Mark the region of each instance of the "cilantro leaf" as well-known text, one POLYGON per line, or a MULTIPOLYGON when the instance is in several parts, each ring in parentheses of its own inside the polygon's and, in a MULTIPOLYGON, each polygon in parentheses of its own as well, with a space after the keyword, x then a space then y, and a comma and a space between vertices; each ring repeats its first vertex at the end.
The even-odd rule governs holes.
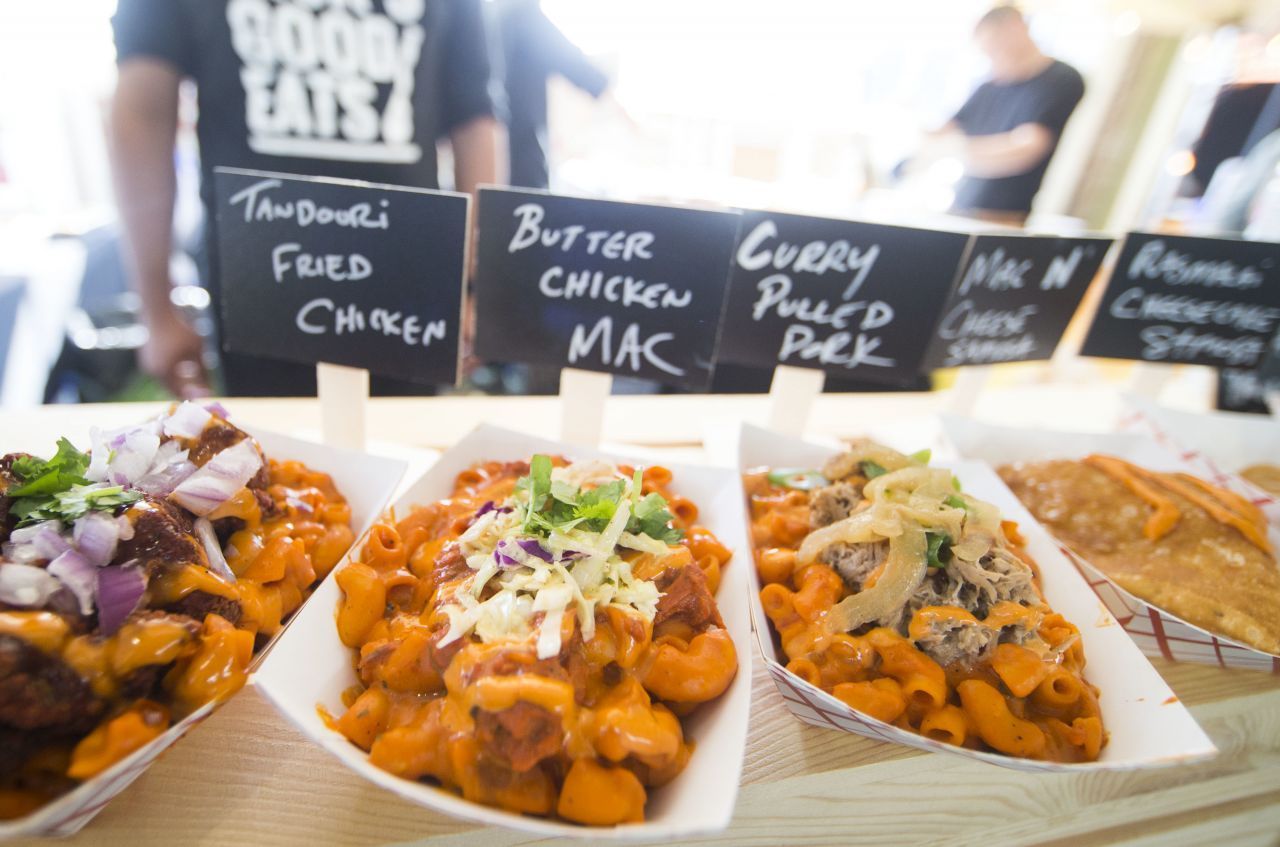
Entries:
POLYGON ((20 482, 5 493, 13 499, 8 514, 18 519, 18 525, 23 526, 46 520, 74 521, 90 511, 108 511, 141 499, 141 493, 116 486, 90 483, 84 476, 91 459, 65 438, 60 438, 55 456, 47 460, 29 456, 21 457, 12 464, 11 471, 20 482))
POLYGON ((928 567, 940 569, 945 567, 952 557, 951 545, 952 541, 948 534, 928 532, 926 536, 927 544, 928 567))
POLYGON ((643 534, 669 544, 676 543, 684 537, 684 532, 670 525, 674 517, 667 507, 667 502, 660 494, 651 493, 640 500, 636 505, 627 526, 627 531, 633 534, 643 534))
POLYGON ((90 462, 89 456, 76 449, 65 437, 58 440, 58 448, 54 457, 46 461, 32 456, 21 457, 12 464, 11 472, 21 480, 21 484, 8 490, 6 495, 13 498, 48 495, 66 490, 72 486, 87 484, 88 480, 82 477, 90 462))
POLYGON ((593 489, 580 491, 577 505, 574 510, 573 517, 582 521, 586 528, 596 532, 602 531, 614 516, 619 504, 625 493, 626 484, 624 480, 618 479, 593 489))

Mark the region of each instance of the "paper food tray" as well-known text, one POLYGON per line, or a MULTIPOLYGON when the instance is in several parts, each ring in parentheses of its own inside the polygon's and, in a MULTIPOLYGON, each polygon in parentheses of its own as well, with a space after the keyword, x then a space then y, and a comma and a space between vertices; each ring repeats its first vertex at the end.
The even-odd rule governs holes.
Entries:
MULTIPOLYGON (((687 736, 697 742, 689 764, 675 781, 651 793, 644 823, 607 828, 588 827, 508 812, 468 801, 446 789, 398 777, 369 763, 368 755, 326 724, 318 712, 318 706, 337 716, 345 711, 341 694, 357 682, 352 650, 341 643, 334 621, 341 593, 333 580, 326 581, 271 653, 252 683, 307 736, 366 779, 422 807, 480 824, 501 826, 542 835, 605 839, 672 839, 724 829, 732 815, 744 755, 752 669, 746 582, 753 566, 734 470, 684 466, 663 462, 675 473, 672 487, 700 507, 700 521, 735 552, 724 572, 716 600, 736 648, 740 670, 727 692, 683 721, 687 736)), ((481 460, 524 460, 536 452, 560 454, 572 459, 597 458, 626 461, 627 457, 567 445, 483 425, 448 450, 393 506, 398 515, 407 514, 412 507, 449 496, 458 473, 481 460)), ((334 571, 347 565, 350 553, 334 571)))
POLYGON ((1229 412, 1198 413, 1169 409, 1136 395, 1123 397, 1125 411, 1118 424, 1123 431, 1147 436, 1195 470, 1196 475, 1242 495, 1261 508, 1271 523, 1280 525, 1280 499, 1261 489, 1237 474, 1246 467, 1264 461, 1280 464, 1280 421, 1266 416, 1229 412))
MULTIPOLYGON (((0 841, 28 836, 69 836, 79 831, 116 796, 145 771, 161 754, 212 713, 219 704, 211 702, 188 716, 150 743, 75 789, 21 818, 0 822, 0 841)), ((357 538, 362 537, 393 495, 404 473, 406 462, 322 445, 247 426, 246 430, 258 440, 269 459, 301 461, 310 468, 331 474, 336 486, 352 506, 352 526, 357 538)), ((249 679, 273 645, 269 644, 254 657, 249 679)), ((316 594, 333 580, 327 578, 316 594)))
MULTIPOLYGON (((1042 587, 1049 604, 1079 628, 1087 661, 1085 678, 1099 688, 1103 722, 1111 738, 1095 763, 1059 763, 1024 759, 945 744, 868 717, 788 671, 760 602, 758 577, 751 567, 751 607, 757 638, 769 672, 792 714, 808 724, 1027 771, 1069 772, 1136 769, 1176 765, 1206 759, 1218 753, 1213 744, 1151 665, 1098 600, 1052 538, 1041 528, 988 466, 979 462, 934 463, 951 468, 961 481, 965 491, 998 506, 1005 518, 1016 521, 1040 570, 1042 587)), ((819 467, 834 451, 744 424, 740 434, 739 457, 741 470, 763 467, 819 467)))
MULTIPOLYGON (((1207 474, 1204 468, 1188 461, 1186 452, 1176 452, 1156 442, 1151 436, 1135 432, 1113 433, 1070 433, 997 427, 964 418, 944 416, 942 424, 950 442, 960 455, 998 465, 1010 462, 1080 458, 1091 453, 1107 453, 1152 470, 1186 472, 1243 493, 1243 482, 1233 476, 1207 474)), ((1127 592, 1079 554, 1062 545, 1104 604, 1147 656, 1241 669, 1280 673, 1280 655, 1267 653, 1194 625, 1127 592)), ((1280 548, 1280 532, 1273 520, 1269 533, 1273 544, 1280 548)))

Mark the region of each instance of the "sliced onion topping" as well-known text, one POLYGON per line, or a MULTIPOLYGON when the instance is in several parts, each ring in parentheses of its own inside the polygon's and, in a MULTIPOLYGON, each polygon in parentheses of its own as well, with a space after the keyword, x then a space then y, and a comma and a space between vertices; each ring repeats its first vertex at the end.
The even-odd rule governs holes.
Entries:
POLYGON ((884 617, 903 606, 922 583, 927 569, 927 543, 924 531, 916 526, 907 526, 901 535, 889 540, 889 553, 882 572, 872 587, 846 598, 835 605, 828 614, 826 620, 833 631, 851 631, 867 623, 884 617))
POLYGON ((168 498, 197 515, 206 515, 218 508, 243 488, 262 466, 262 459, 254 442, 250 439, 245 439, 220 452, 176 487, 168 498))
POLYGON ((236 577, 227 562, 211 522, 207 517, 200 517, 194 523, 194 531, 204 547, 210 570, 229 582, 236 583, 236 577))
POLYGON ((113 635, 122 624, 140 605, 147 585, 146 573, 142 567, 126 564, 99 569, 96 575, 99 612, 99 627, 103 635, 113 635))

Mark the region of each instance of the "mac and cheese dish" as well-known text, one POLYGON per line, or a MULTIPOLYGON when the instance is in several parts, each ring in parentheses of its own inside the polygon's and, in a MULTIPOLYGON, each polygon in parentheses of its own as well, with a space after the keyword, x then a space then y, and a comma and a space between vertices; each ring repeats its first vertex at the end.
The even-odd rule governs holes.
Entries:
POLYGON ((713 597, 731 552, 697 522, 697 506, 669 491, 671 472, 659 466, 638 470, 597 461, 570 462, 538 454, 528 462, 485 462, 459 474, 451 496, 374 527, 360 557, 336 574, 343 596, 336 619, 341 640, 355 651, 360 685, 348 693, 348 708, 333 724, 377 766, 406 779, 431 781, 479 804, 602 827, 643 820, 649 791, 676 778, 694 751, 680 720, 727 690, 737 671, 737 655, 713 597))
POLYGON ((1095 761, 1107 738, 1098 706, 1097 691, 1083 678, 1085 659, 1077 628, 1048 607, 1037 586, 1037 575, 1013 523, 1002 520, 996 508, 963 492, 950 471, 927 467, 928 455, 907 456, 869 441, 857 441, 849 452, 831 458, 821 470, 762 470, 745 475, 762 605, 793 673, 865 715, 945 743, 1026 758, 1065 762, 1095 761))
POLYGON ((81 452, 64 438, 52 459, 12 453, 0 459, 0 819, 19 818, 138 750, 202 705, 228 697, 243 686, 255 649, 275 633, 354 542, 350 508, 329 477, 295 462, 267 459, 256 441, 227 421, 222 407, 184 403, 160 418, 112 432, 94 430, 91 452, 81 452))

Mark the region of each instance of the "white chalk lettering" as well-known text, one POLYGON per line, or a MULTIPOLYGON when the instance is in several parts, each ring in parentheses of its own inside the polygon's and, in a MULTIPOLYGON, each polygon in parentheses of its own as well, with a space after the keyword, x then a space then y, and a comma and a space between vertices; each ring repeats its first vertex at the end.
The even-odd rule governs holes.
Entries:
POLYGON ((1040 283, 1040 289, 1045 291, 1065 289, 1076 272, 1085 253, 1085 247, 1077 246, 1066 256, 1054 256, 1040 283))
POLYGON ((429 347, 432 342, 445 340, 447 333, 447 321, 442 319, 423 322, 418 316, 376 307, 367 311, 352 303, 339 307, 330 298, 316 298, 303 305, 296 315, 295 324, 300 331, 310 335, 325 335, 331 333, 338 336, 366 332, 371 332, 387 337, 399 338, 408 347, 429 347))
POLYGON ((958 292, 960 296, 965 296, 976 286, 996 292, 1022 289, 1024 284, 1023 276, 1031 269, 1033 263, 1030 259, 1018 260, 1007 256, 1004 248, 997 248, 993 253, 977 255, 970 263, 963 278, 958 292))
POLYGON ((270 196, 270 191, 281 186, 281 181, 277 179, 265 179, 246 187, 230 197, 229 202, 232 207, 244 203, 244 220, 249 223, 288 220, 303 228, 313 225, 332 225, 340 227, 358 229, 388 229, 390 221, 388 211, 391 202, 387 199, 379 200, 380 211, 375 214, 373 206, 367 202, 360 202, 345 208, 339 208, 320 205, 309 199, 275 202, 270 196))
POLYGON ((274 279, 280 284, 291 271, 298 280, 321 278, 336 282, 364 280, 372 274, 372 263, 361 254, 340 255, 336 254, 302 254, 299 243, 284 243, 272 249, 272 266, 274 279))
POLYGON ((771 266, 776 270, 792 269, 796 272, 823 274, 833 271, 854 274, 841 296, 846 300, 856 296, 872 269, 880 253, 880 245, 872 245, 864 251, 841 238, 829 243, 817 239, 802 245, 793 245, 783 241, 771 246, 770 241, 778 236, 777 225, 771 220, 764 220, 742 239, 736 254, 736 263, 745 270, 756 271, 771 266))
POLYGON ((1264 282, 1264 273, 1254 266, 1240 266, 1229 260, 1195 260, 1166 246, 1164 240, 1153 240, 1143 245, 1133 257, 1127 270, 1127 276, 1131 279, 1159 279, 1170 285, 1196 285, 1234 289, 1251 289, 1259 287, 1264 282))
POLYGON ((877 367, 893 367, 897 364, 893 358, 871 355, 881 345, 881 339, 861 333, 838 332, 819 340, 813 328, 803 324, 793 324, 787 327, 778 355, 778 361, 785 362, 794 357, 808 361, 816 361, 824 365, 842 366, 851 369, 862 366, 877 367))
POLYGON ((613 349, 613 322, 611 317, 604 316, 589 330, 581 323, 574 327, 569 343, 568 360, 571 365, 591 356, 598 346, 600 364, 617 368, 628 367, 634 372, 640 372, 643 363, 677 377, 683 376, 685 371, 662 358, 656 348, 660 344, 673 340, 675 335, 666 331, 642 340, 639 326, 634 323, 628 325, 618 342, 616 353, 613 349))
POLYGON ((587 255, 599 255, 607 259, 629 262, 633 259, 651 259, 655 234, 644 231, 633 232, 602 230, 587 231, 583 225, 572 225, 555 228, 543 227, 546 211, 539 203, 530 202, 519 205, 512 213, 517 220, 516 229, 508 245, 508 253, 515 253, 536 245, 568 252, 577 244, 584 244, 587 255))
POLYGON ((1037 305, 1029 304, 1010 310, 990 309, 978 310, 972 300, 963 300, 948 313, 939 326, 938 335, 945 340, 953 340, 971 336, 977 337, 996 338, 1008 337, 1026 332, 1028 319, 1039 311, 1037 305))
POLYGON ((1113 317, 1123 320, 1149 320, 1180 324, 1213 325, 1228 327, 1237 331, 1270 334, 1274 331, 1280 318, 1280 307, 1225 301, 1203 300, 1195 297, 1149 292, 1140 287, 1132 287, 1121 293, 1112 303, 1108 311, 1113 317))

